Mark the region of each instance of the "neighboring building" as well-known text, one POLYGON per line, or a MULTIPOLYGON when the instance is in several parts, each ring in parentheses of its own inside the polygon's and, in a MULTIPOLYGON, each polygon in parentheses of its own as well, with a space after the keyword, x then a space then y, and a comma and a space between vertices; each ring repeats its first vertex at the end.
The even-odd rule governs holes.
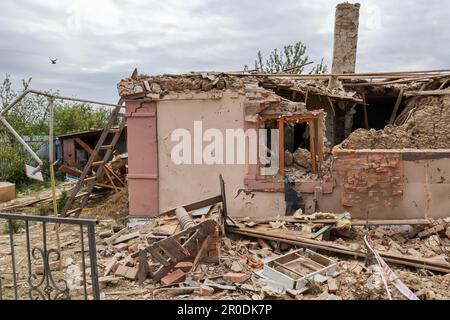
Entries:
MULTIPOLYGON (((75 167, 81 167, 85 165, 89 159, 89 155, 85 148, 81 144, 86 144, 89 148, 94 149, 104 129, 94 129, 92 130, 62 135, 57 137, 56 148, 56 158, 60 160, 60 163, 75 167)), ((127 153, 127 129, 125 127, 115 148, 121 153, 127 153)), ((112 139, 113 133, 110 133, 105 142, 107 145, 112 139)), ((100 150, 99 155, 100 157, 104 156, 105 150, 100 150)))

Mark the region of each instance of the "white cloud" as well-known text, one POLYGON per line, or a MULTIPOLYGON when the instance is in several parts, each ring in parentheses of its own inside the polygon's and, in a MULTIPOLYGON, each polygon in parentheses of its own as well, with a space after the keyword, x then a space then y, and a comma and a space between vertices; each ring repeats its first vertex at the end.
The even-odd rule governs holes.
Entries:
MULTIPOLYGON (((44 0, 0 1, 0 73, 11 73, 16 79, 32 76, 34 85, 44 89, 60 89, 61 93, 108 100, 116 100, 116 84, 121 78, 129 75, 135 66, 143 73, 176 73, 197 70, 239 70, 246 64, 252 65, 257 50, 268 53, 271 49, 301 40, 308 46, 308 53, 312 60, 317 61, 324 56, 327 63, 331 64, 333 38, 334 10, 338 0, 285 0, 276 2, 272 0, 248 1, 229 0, 159 1, 80 0, 72 1, 44 0), (57 65, 49 65, 48 56, 58 57, 57 65)), ((450 21, 446 15, 446 1, 432 0, 407 1, 377 0, 361 1, 360 29, 357 67, 359 71, 373 71, 442 68, 448 67, 450 35, 444 31, 450 28, 450 21)))

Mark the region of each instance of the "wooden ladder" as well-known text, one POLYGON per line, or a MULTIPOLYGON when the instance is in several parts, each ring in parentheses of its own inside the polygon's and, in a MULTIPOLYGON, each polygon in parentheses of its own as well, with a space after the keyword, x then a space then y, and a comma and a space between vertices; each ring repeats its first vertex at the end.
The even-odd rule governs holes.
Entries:
POLYGON ((98 141, 96 146, 92 152, 75 187, 72 190, 60 214, 62 217, 66 217, 70 216, 79 217, 83 209, 86 205, 99 177, 101 177, 105 167, 116 145, 119 140, 126 123, 125 119, 122 120, 117 128, 114 127, 118 118, 124 115, 120 112, 122 107, 123 106, 117 105, 113 111, 107 125, 103 131, 98 141), (113 133, 113 137, 110 143, 106 145, 104 144, 107 138, 110 133, 113 133), (106 151, 102 159, 98 161, 98 155, 100 150, 104 150, 106 151), (80 199, 80 207, 72 208, 78 196, 80 199), (83 187, 86 187, 86 191, 79 194, 83 187))
MULTIPOLYGON (((121 121, 118 128, 114 128, 117 119, 124 116, 121 111, 123 100, 120 99, 113 111, 109 120, 98 141, 96 146, 90 155, 89 159, 82 172, 75 187, 72 190, 66 202, 64 207, 60 213, 60 216, 64 217, 73 216, 78 218, 86 205, 99 177, 101 178, 105 165, 108 161, 117 143, 126 124, 124 117, 121 121), (104 145, 107 138, 110 133, 115 133, 110 144, 104 145), (100 150, 106 150, 106 151, 102 159, 98 162, 98 155, 100 150), (80 207, 72 208, 77 198, 80 198, 80 207), (85 185, 86 187, 86 191, 80 192, 85 185)), ((131 78, 135 79, 138 73, 137 69, 134 69, 131 78)))

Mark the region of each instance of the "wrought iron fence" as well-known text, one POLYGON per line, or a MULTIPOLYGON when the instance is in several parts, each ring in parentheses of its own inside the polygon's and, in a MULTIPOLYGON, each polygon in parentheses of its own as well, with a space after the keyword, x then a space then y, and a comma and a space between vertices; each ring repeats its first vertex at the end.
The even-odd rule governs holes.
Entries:
POLYGON ((0 252, 0 300, 12 299, 51 300, 69 299, 80 297, 87 299, 91 296, 96 300, 100 299, 97 264, 95 236, 95 230, 96 220, 88 219, 80 219, 0 213, 0 220, 8 225, 4 229, 7 233, 5 241, 1 242, 8 245, 9 252, 0 252), (80 282, 77 286, 69 282, 61 273, 61 252, 50 244, 48 240, 50 235, 54 235, 56 226, 61 227, 66 225, 75 226, 79 235, 81 266, 78 277, 80 282), (18 260, 16 252, 19 248, 25 252, 25 256, 18 260), (86 251, 88 251, 90 269, 86 270, 86 251), (20 235, 15 233, 20 225, 25 230, 20 235), (90 279, 91 286, 88 286, 88 272, 90 279), (87 249, 85 242, 85 234, 87 238, 87 249), (76 296, 72 292, 77 292, 76 296))

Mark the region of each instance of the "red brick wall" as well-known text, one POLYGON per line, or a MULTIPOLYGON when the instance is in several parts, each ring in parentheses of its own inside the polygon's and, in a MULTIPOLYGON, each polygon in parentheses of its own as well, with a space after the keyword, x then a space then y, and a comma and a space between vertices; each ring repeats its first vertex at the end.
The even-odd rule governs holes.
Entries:
POLYGON ((378 207, 391 208, 402 200, 403 191, 402 172, 402 157, 400 152, 372 151, 356 151, 335 149, 333 152, 334 157, 332 170, 333 176, 341 187, 341 205, 354 211, 363 212, 368 209, 378 207))

